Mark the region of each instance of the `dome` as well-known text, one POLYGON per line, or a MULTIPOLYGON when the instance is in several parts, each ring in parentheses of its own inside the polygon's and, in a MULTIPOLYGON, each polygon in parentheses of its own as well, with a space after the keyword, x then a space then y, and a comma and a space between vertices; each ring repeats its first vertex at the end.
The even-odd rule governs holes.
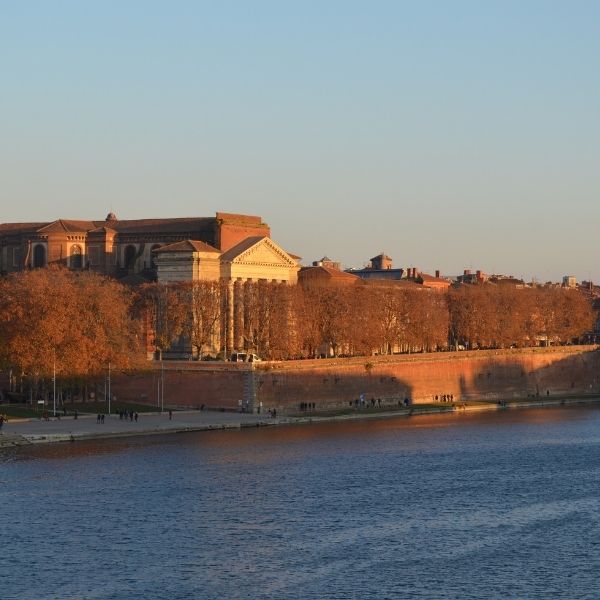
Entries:
POLYGON ((108 222, 115 221, 117 221, 118 220, 116 216, 113 212, 109 212, 105 220, 108 222))

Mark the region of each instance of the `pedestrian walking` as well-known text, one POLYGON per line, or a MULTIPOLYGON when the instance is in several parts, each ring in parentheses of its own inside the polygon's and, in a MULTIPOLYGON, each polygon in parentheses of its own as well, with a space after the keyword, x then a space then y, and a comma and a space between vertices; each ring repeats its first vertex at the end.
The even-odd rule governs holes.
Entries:
POLYGON ((169 414, 169 420, 172 420, 172 411, 170 408, 168 412, 169 414))
POLYGON ((138 420, 138 414, 139 413, 135 412, 134 417, 136 424, 138 420))
POLYGON ((105 419, 105 415, 103 414, 101 414, 101 424, 104 424, 105 419))

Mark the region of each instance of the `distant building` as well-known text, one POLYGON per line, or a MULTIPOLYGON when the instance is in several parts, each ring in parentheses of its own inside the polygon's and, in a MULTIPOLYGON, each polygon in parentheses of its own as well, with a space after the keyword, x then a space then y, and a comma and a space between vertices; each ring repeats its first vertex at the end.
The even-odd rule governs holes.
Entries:
POLYGON ((577 280, 575 276, 571 275, 568 275, 563 277, 562 282, 562 286, 566 288, 576 288, 577 286, 577 280))
POLYGON ((527 286, 524 280, 516 278, 512 276, 498 275, 493 275, 488 278, 489 283, 498 285, 513 286, 519 288, 523 288, 527 286))
POLYGON ((346 272, 366 280, 376 279, 397 280, 403 279, 404 269, 400 268, 394 269, 392 265, 392 259, 383 253, 382 253, 370 259, 370 266, 360 269, 348 269, 346 272))
POLYGON ((474 284, 481 284, 486 282, 490 277, 483 272, 484 271, 478 270, 474 273, 469 269, 464 269, 463 275, 459 275, 456 279, 457 283, 474 284))
POLYGON ((315 267, 323 267, 330 268, 338 270, 341 270, 341 263, 330 259, 326 255, 318 261, 313 261, 312 266, 315 267))
POLYGON ((446 279, 441 277, 439 271, 435 271, 435 276, 420 272, 415 276, 415 281, 420 284, 427 288, 430 288, 437 291, 446 291, 450 287, 451 283, 450 281, 446 279))
POLYGON ((298 274, 298 282, 302 284, 319 285, 325 286, 332 285, 353 285, 362 280, 359 277, 348 272, 345 272, 335 268, 321 265, 301 268, 298 274))

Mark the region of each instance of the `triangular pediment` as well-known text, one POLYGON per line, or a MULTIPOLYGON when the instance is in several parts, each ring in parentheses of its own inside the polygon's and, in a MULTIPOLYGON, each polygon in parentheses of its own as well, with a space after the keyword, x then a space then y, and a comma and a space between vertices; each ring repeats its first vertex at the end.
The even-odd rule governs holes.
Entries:
POLYGON ((272 265, 291 267, 297 267, 297 262, 284 250, 269 238, 264 237, 259 239, 249 247, 245 247, 241 248, 239 253, 226 257, 233 264, 272 265))

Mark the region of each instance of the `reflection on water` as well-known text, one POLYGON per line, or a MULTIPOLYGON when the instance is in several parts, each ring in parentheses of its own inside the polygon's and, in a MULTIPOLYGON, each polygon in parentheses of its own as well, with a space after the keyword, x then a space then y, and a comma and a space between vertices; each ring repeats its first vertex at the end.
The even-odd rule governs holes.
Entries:
POLYGON ((0 557, 1 598, 418 598, 595 597, 595 571, 599 560, 598 534, 600 455, 600 411, 589 407, 510 411, 481 415, 465 414, 200 433, 19 448, 0 452, 0 499, 3 509, 4 552, 0 557))

